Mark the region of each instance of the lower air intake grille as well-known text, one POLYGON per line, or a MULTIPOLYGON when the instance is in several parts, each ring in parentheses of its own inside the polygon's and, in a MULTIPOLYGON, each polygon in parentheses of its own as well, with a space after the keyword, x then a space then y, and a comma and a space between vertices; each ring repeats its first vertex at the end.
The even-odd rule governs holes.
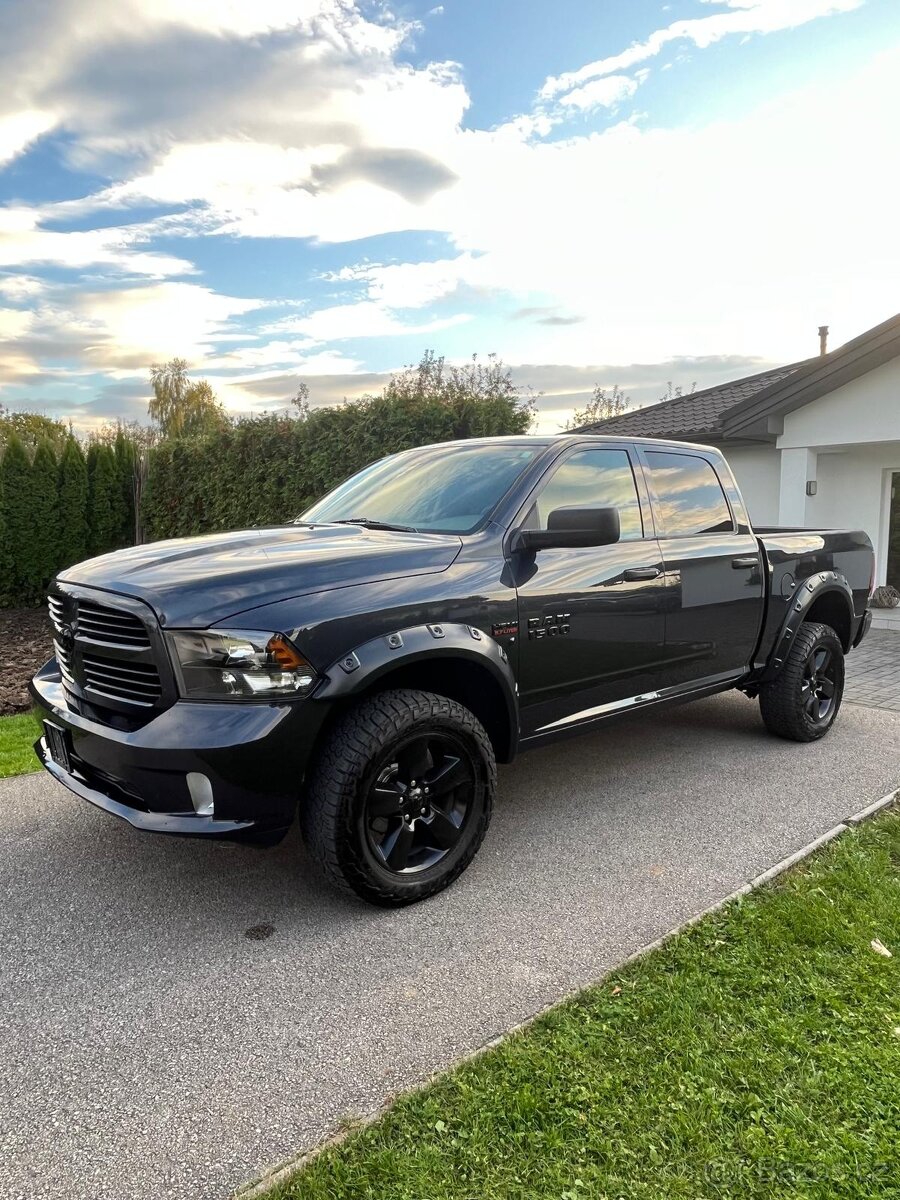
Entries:
POLYGON ((161 686, 158 672, 154 664, 132 663, 122 659, 112 659, 85 653, 82 657, 82 666, 85 686, 97 694, 138 705, 150 707, 157 703, 161 696, 161 686))

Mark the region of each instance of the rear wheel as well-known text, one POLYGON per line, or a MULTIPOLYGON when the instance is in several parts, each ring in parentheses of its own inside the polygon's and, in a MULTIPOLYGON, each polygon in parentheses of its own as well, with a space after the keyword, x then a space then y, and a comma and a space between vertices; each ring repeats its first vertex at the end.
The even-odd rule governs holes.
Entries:
POLYGON ((762 717, 768 729, 775 734, 796 741, 809 742, 822 737, 832 725, 840 708, 844 685, 844 656, 842 644, 835 631, 828 625, 817 623, 803 623, 799 628, 781 671, 774 681, 762 687, 759 695, 762 717))
POLYGON ((368 698, 346 714, 332 732, 317 761, 301 811, 301 827, 306 844, 333 883, 376 904, 395 907, 424 899, 449 885, 468 866, 480 845, 490 821, 497 772, 492 747, 485 731, 471 712, 448 698, 421 691, 392 690, 368 698))

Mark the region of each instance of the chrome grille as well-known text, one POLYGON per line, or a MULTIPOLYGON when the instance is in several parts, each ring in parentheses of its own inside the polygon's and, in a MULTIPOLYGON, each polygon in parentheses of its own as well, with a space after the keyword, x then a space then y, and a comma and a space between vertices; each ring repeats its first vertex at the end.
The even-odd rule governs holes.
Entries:
POLYGON ((67 590, 48 596, 48 609, 54 630, 54 650, 64 683, 77 696, 101 706, 116 708, 151 708, 161 705, 163 698, 163 685, 155 658, 150 629, 136 612, 95 601, 73 588, 72 594, 67 590))

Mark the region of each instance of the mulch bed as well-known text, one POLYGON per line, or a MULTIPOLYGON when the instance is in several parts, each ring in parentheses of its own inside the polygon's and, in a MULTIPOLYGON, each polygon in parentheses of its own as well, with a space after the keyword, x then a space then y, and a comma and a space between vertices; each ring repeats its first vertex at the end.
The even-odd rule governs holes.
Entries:
POLYGON ((50 622, 46 609, 42 607, 35 609, 0 609, 0 715, 29 711, 32 705, 27 692, 27 683, 38 668, 52 656, 52 635, 50 622))

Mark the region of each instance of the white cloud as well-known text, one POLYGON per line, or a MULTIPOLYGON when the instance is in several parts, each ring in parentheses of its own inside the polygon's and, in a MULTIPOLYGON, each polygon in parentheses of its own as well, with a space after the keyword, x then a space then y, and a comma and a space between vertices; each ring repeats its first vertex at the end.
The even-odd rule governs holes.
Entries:
POLYGON ((96 195, 58 205, 0 210, 0 265, 16 270, 47 265, 158 281, 47 297, 37 285, 0 278, 0 291, 11 304, 33 304, 36 319, 23 335, 52 340, 54 328, 81 365, 109 367, 124 379, 158 357, 206 358, 235 398, 251 378, 274 381, 289 370, 340 376, 363 367, 334 348, 349 339, 439 334, 471 320, 472 349, 497 349, 513 362, 527 358, 578 364, 736 351, 788 358, 806 352, 819 319, 854 333, 894 309, 899 250, 881 231, 892 226, 896 176, 893 117, 900 103, 900 55, 888 52, 854 76, 836 71, 821 85, 731 117, 671 129, 648 118, 585 133, 580 113, 624 105, 647 76, 647 64, 668 42, 707 47, 729 35, 768 33, 856 7, 861 0, 719 0, 718 10, 670 24, 640 43, 546 82, 534 110, 491 130, 462 127, 470 99, 454 63, 412 66, 395 54, 411 27, 390 18, 369 21, 349 0, 160 0, 59 0, 54 22, 39 21, 34 4, 15 7, 19 29, 0 46, 4 96, 20 107, 0 119, 0 154, 16 155, 55 120, 66 132, 73 163, 104 172, 112 183, 96 195), (261 302, 216 294, 211 287, 171 279, 194 270, 188 260, 152 249, 155 235, 305 238, 337 243, 400 231, 436 231, 451 247, 438 262, 363 263, 330 276, 343 301, 276 321, 250 338, 240 321, 261 302), (136 224, 62 232, 53 219, 100 214, 147 203, 177 207, 176 215, 136 224), (585 317, 577 323, 496 320, 502 305, 585 317), (540 140, 574 117, 577 134, 552 142, 540 140), (488 327, 473 323, 479 298, 494 318, 488 327))
POLYGON ((27 109, 0 116, 0 165, 14 158, 36 139, 53 126, 55 119, 50 113, 27 109))
MULTIPOLYGON (((810 353, 818 321, 832 321, 847 338, 896 310, 900 247, 883 235, 891 227, 898 175, 894 156, 884 150, 895 142, 894 114, 900 107, 900 52, 894 50, 867 63, 863 69, 770 101, 732 120, 669 129, 620 124, 606 131, 555 143, 536 143, 504 132, 462 134, 447 151, 459 180, 452 192, 436 195, 423 214, 428 227, 446 230, 461 253, 447 262, 359 268, 372 299, 382 286, 395 307, 423 306, 457 286, 530 297, 525 303, 556 304, 587 317, 578 325, 535 328, 520 321, 493 344, 508 357, 525 353, 536 338, 546 361, 588 362, 603 358, 660 359, 679 353, 760 353, 788 359, 810 353)), ((374 212, 368 232, 383 232, 382 212, 374 212)))
POLYGON ((74 269, 96 266, 152 277, 191 273, 195 270, 190 262, 167 254, 133 248, 146 238, 146 231, 140 226, 126 226, 64 232, 40 227, 39 212, 19 207, 0 209, 0 266, 7 267, 48 264, 74 269))
POLYGON ((586 111, 598 107, 611 107, 635 93, 639 82, 624 75, 611 75, 590 82, 567 92, 560 97, 560 104, 586 111))
POLYGON ((383 305, 373 301, 365 301, 354 304, 338 305, 320 309, 306 316, 285 318, 268 328, 273 333, 298 332, 320 343, 353 339, 415 334, 429 334, 461 324, 472 319, 468 314, 458 314, 448 317, 408 323, 383 305))
POLYGON ((179 356, 195 362, 204 359, 214 335, 226 330, 231 319, 260 307, 261 301, 224 296, 200 285, 178 282, 166 282, 147 286, 78 293, 71 300, 75 326, 81 338, 85 358, 97 365, 107 364, 137 367, 145 371, 152 361, 179 356))
POLYGON ((864 0, 704 0, 704 2, 726 5, 729 10, 702 17, 679 20, 660 30, 654 31, 644 42, 636 43, 621 53, 594 61, 575 71, 548 78, 541 89, 542 98, 550 99, 597 78, 630 68, 655 56, 670 42, 684 40, 692 42, 700 48, 705 48, 732 34, 768 33, 796 27, 818 18, 858 8, 864 0))
POLYGON ((22 274, 13 274, 6 276, 0 275, 0 295, 13 302, 31 302, 45 291, 47 285, 44 281, 36 277, 22 274))
POLYGON ((32 314, 25 310, 0 307, 0 340, 13 339, 19 338, 26 332, 32 321, 32 314))

